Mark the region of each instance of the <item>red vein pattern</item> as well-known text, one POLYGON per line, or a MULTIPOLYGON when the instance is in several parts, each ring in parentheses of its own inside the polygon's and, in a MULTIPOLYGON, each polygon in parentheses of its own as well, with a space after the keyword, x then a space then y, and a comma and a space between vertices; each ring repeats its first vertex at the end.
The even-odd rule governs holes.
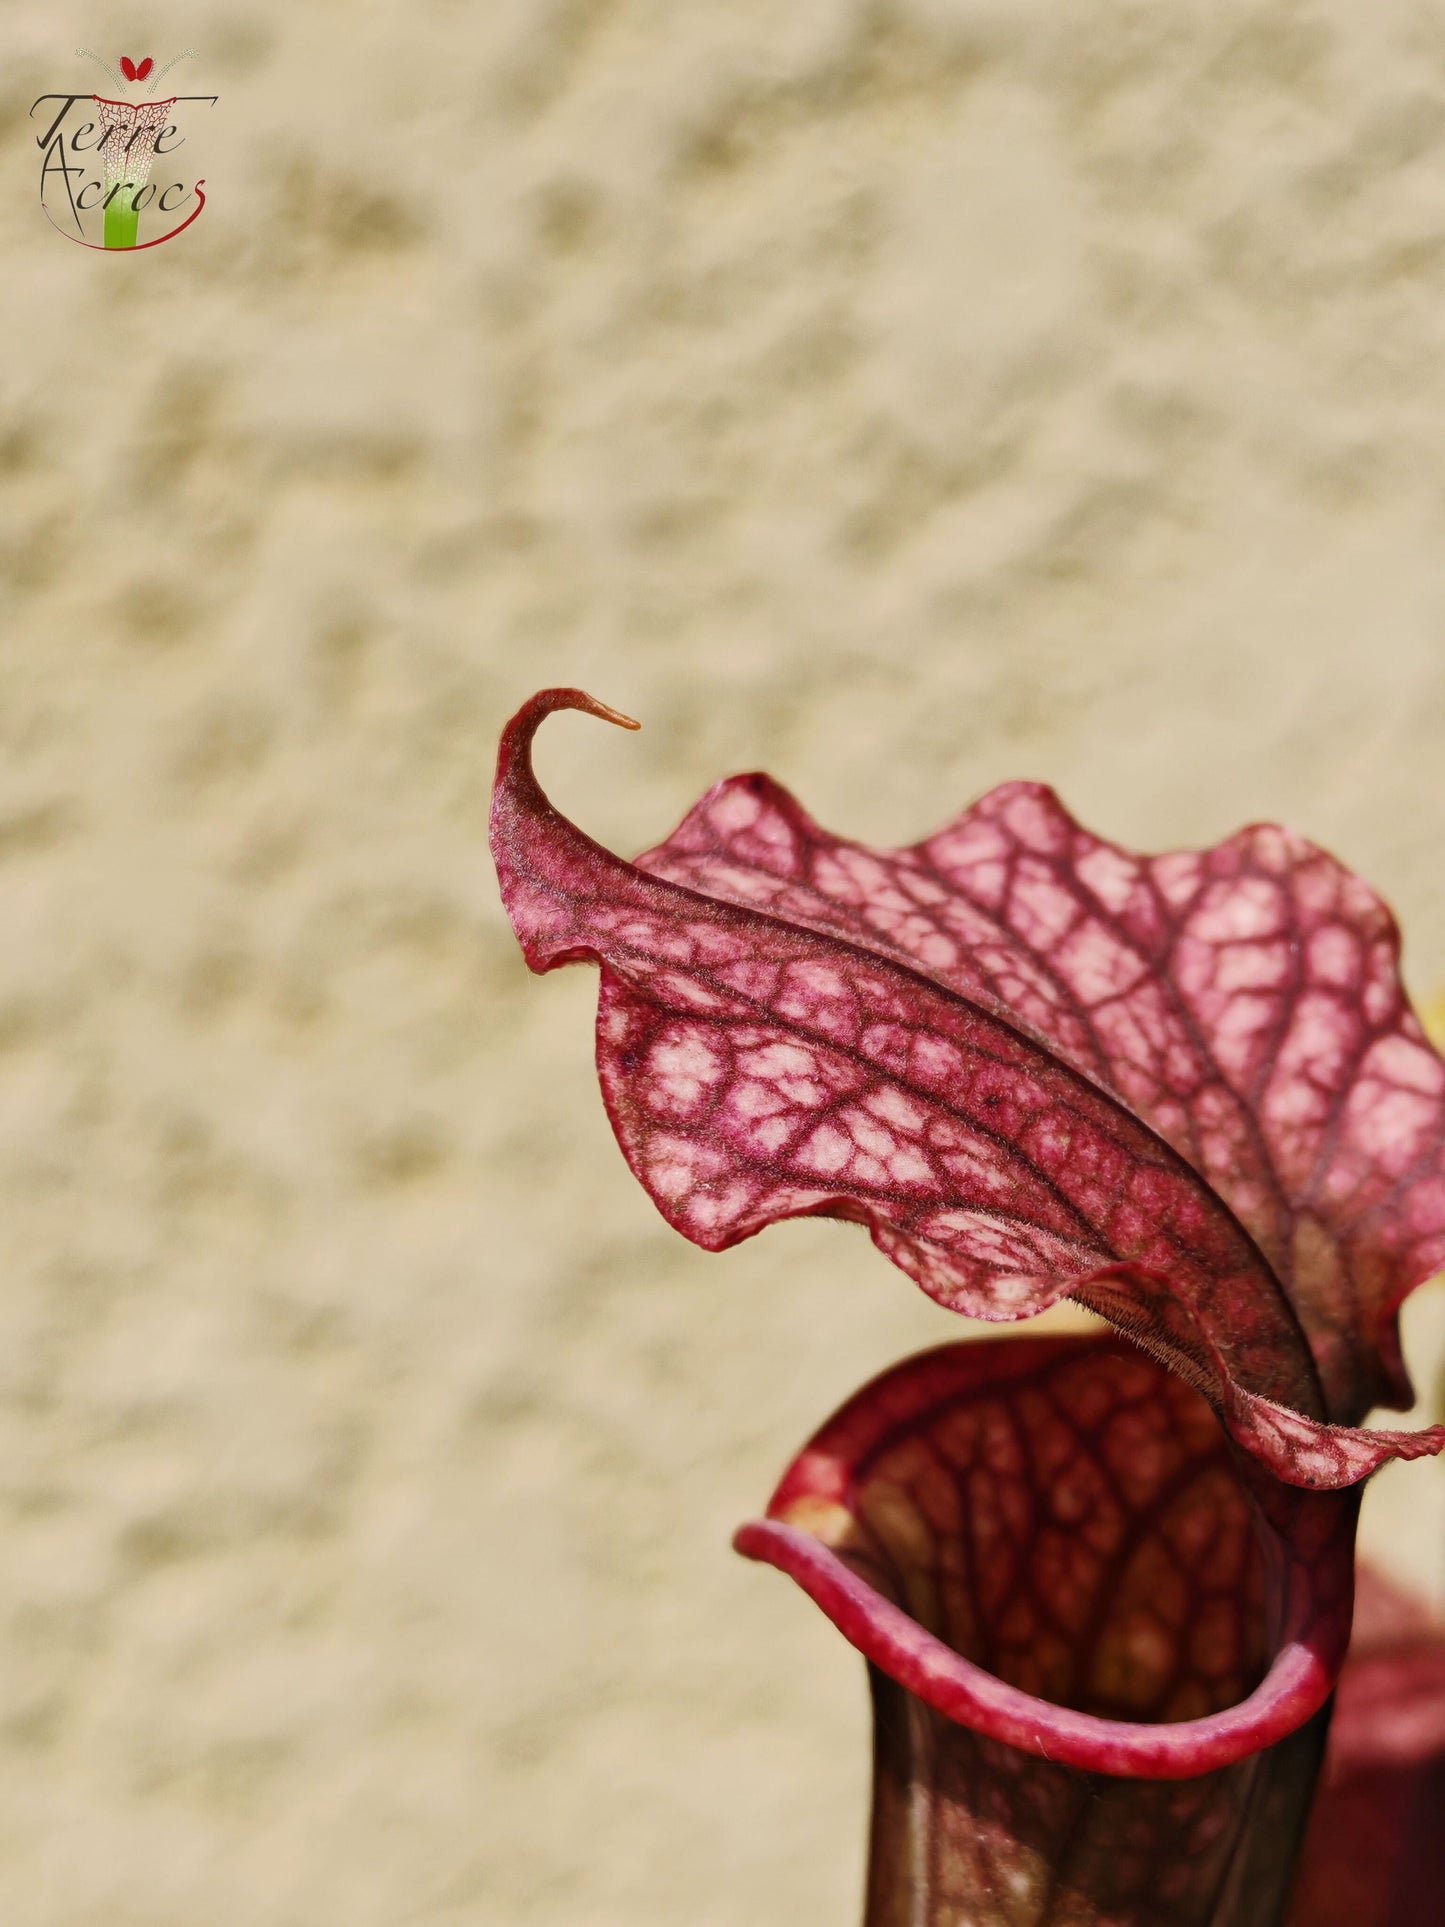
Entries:
POLYGON ((1001 786, 934 835, 904 850, 878 850, 828 834, 770 778, 750 774, 719 784, 639 866, 653 874, 900 958, 958 992, 1003 1010, 1130 1107, 1184 1157, 1245 1225, 1300 1312, 1325 1386, 1331 1416, 1355 1423, 1377 1402, 1412 1403, 1400 1365, 1394 1313, 1407 1292, 1445 1266, 1445 1069, 1402 994, 1395 922, 1377 895, 1324 851, 1279 826, 1251 826, 1212 850, 1141 857, 1086 832, 1045 785, 1017 782, 1001 786))
MULTIPOLYGON (((1326 1489, 1356 1482, 1386 1460, 1441 1450, 1445 1432, 1366 1432, 1326 1422, 1330 1411, 1297 1311, 1258 1243, 1319 1252, 1326 1207, 1349 1178, 1352 1199, 1375 1198, 1389 1169, 1399 1215, 1373 1204, 1376 1245, 1351 1244, 1356 1308, 1365 1278, 1414 1276, 1444 1234, 1445 1186, 1404 1082, 1370 1101, 1392 1059, 1366 1045, 1330 1132, 1329 1183, 1282 1244, 1285 1206, 1252 1209, 1253 1167, 1240 1162, 1232 1199, 1218 1174, 1249 1134, 1223 1083, 1196 1087, 1178 1070, 1179 1110, 1146 1118, 1137 1091, 1109 1088, 1100 1065, 1125 1063, 1128 1025, 1142 1041, 1124 1086, 1173 1063, 1166 1015, 1182 998, 1212 1012, 1217 1040, 1261 1035, 1251 990, 1231 1021, 1209 1004, 1207 982, 1243 981, 1235 950, 1252 928, 1229 895, 1194 885, 1192 936, 1157 939, 1155 956, 1191 959, 1180 990, 1156 962, 1149 991, 1108 946, 1067 925, 1063 905, 1019 855, 1012 883, 988 882, 968 817, 930 842, 931 917, 897 914, 885 858, 815 832, 807 862, 787 856, 783 840, 808 819, 762 778, 720 787, 642 867, 603 851, 550 805, 531 772, 530 741, 546 714, 569 707, 625 722, 577 690, 546 690, 526 703, 503 735, 493 809, 493 848, 505 901, 529 965, 540 972, 584 958, 601 964, 597 1065, 608 1112, 627 1160, 670 1223, 704 1248, 720 1250, 786 1216, 829 1215, 865 1223, 878 1247, 941 1303, 981 1318, 1016 1320, 1072 1293, 1164 1359, 1210 1399, 1234 1437, 1284 1481, 1326 1489), (1035 934, 1039 948, 971 940, 967 892, 950 893, 948 862, 1035 934), (1085 1037, 1113 1037, 1112 1056, 1087 1057, 1085 1037), (1111 1017, 1105 980, 1126 1000, 1111 1017)), ((1439 1066, 1391 1003, 1392 1042, 1421 1086, 1439 1066)), ((1157 859, 1151 889, 1184 902, 1183 858, 1157 859)), ((1099 898, 1123 896, 1097 846, 1085 869, 1099 898)), ((1310 1034, 1284 1025, 1279 1049, 1299 1053, 1310 1034)), ((991 826, 998 791, 972 814, 991 826)), ((1334 1343, 1324 1322, 1316 1345, 1328 1361, 1334 1343)))
POLYGON ((1209 1405, 1174 1375, 1114 1338, 1018 1339, 949 1346, 897 1366, 855 1396, 794 1460, 762 1520, 739 1532, 738 1549, 787 1570, 873 1663, 876 1777, 867 1927, 966 1922, 1239 1927, 1278 1919, 1323 1734, 1319 1720, 1349 1634, 1355 1497, 1276 1488, 1262 1535, 1256 1501, 1209 1405))

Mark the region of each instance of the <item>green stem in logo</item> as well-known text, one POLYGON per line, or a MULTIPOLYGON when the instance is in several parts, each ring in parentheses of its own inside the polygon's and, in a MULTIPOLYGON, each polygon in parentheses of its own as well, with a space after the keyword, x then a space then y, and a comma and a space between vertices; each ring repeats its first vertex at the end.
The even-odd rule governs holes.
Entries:
POLYGON ((104 207, 104 245, 106 249, 127 249, 136 247, 139 215, 133 204, 134 192, 123 189, 104 207))

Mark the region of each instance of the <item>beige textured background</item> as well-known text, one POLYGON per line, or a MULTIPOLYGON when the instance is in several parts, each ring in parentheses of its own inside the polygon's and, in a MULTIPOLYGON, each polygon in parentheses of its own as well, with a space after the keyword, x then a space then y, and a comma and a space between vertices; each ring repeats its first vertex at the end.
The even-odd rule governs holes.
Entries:
MULTIPOLYGON (((533 686, 575 679, 645 720, 636 739, 569 716, 549 725, 538 759, 559 803, 620 849, 653 842, 715 775, 766 765, 840 830, 908 839, 1004 776, 1045 776, 1094 827, 1144 846, 1196 843, 1275 815, 1331 844, 1398 905, 1417 991, 1445 984, 1445 26, 1417 0, 510 0, 55 8, 26 0, 6 11, 0 474, 0 1206, 0 1918, 23 1927, 834 1927, 854 1916, 865 1791, 863 1668, 783 1580, 732 1558, 726 1539, 812 1425, 871 1370, 955 1328, 844 1226, 795 1226, 713 1259, 668 1234, 611 1146, 590 1070, 590 977, 526 978, 497 905, 483 834, 496 728, 533 686), (211 207, 175 247, 98 262, 43 226, 26 108, 38 92, 92 82, 73 45, 164 58, 194 43, 187 85, 222 95, 204 139, 211 207)), ((1371 1497, 1373 1541, 1398 1568, 1445 1579, 1445 1473, 1417 1466, 1371 1497)), ((1411 1332, 1428 1383, 1442 1306, 1424 1293, 1411 1332)))

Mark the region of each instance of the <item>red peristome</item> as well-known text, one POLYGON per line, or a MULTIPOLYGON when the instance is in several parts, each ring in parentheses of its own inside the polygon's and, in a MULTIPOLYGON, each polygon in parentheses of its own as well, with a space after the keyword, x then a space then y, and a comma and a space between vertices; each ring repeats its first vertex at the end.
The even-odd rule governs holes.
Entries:
MULTIPOLYGON (((1300 1118, 1327 1088, 1334 1126, 1304 1183, 1304 1124, 1282 1136, 1287 1094, 1241 1041, 1265 1035, 1252 999, 1272 997, 1278 1050, 1292 1063, 1321 1032, 1314 1006, 1259 987, 1279 920, 1298 937, 1300 899, 1329 934, 1369 923, 1362 886, 1284 833, 1253 832, 1207 857, 1130 860, 1076 831, 1043 792, 1011 786, 917 850, 882 854, 827 838, 763 777, 722 785, 642 867, 607 853, 552 807, 531 772, 530 742, 543 716, 564 707, 625 721, 577 690, 545 690, 503 732, 491 837, 505 901, 529 965, 540 972, 583 958, 601 964, 597 1065, 610 1118, 628 1161, 670 1223, 699 1245, 718 1251, 784 1217, 821 1214, 863 1222, 880 1248, 942 1304, 985 1319, 1017 1320, 1069 1293, 1103 1314, 1206 1394, 1235 1439, 1283 1481, 1324 1490, 1359 1480, 1388 1458, 1441 1450, 1445 1432, 1369 1433, 1331 1425, 1315 1359, 1329 1366, 1342 1335, 1372 1359, 1381 1313, 1436 1248, 1438 1153, 1428 1067, 1440 1068, 1380 986, 1382 927, 1359 993, 1371 1028, 1345 1070, 1291 1074, 1300 1118), (1330 1213, 1346 1195, 1371 1233, 1330 1270, 1345 1245, 1330 1213), (1291 1255, 1294 1301, 1311 1319, 1309 1337, 1256 1239, 1291 1255), (1269 1160, 1275 1138, 1294 1147, 1287 1181, 1269 1160), (1136 1087, 1152 1065, 1156 1103, 1136 1087), (1263 918, 1266 885, 1280 917, 1263 918)), ((1359 1404, 1335 1371, 1335 1410, 1359 1404)))
POLYGON ((1292 1643, 1276 1659, 1266 1680, 1236 1708, 1169 1726, 1105 1719, 1046 1703, 1012 1687, 960 1656, 863 1582, 806 1531, 761 1520, 738 1529, 734 1547, 745 1556, 777 1567, 791 1576, 862 1655, 917 1698, 958 1725, 1038 1758, 1111 1776, 1156 1779, 1187 1779, 1235 1764, 1288 1736, 1324 1706, 1335 1682, 1318 1653, 1306 1644, 1292 1643))
POLYGON ((1069 1337, 961 1343, 906 1361, 859 1392, 795 1459, 761 1520, 738 1532, 737 1550, 785 1569, 871 1662, 944 1717, 1037 1758, 1101 1774, 1189 1779, 1248 1758, 1304 1725, 1333 1691, 1350 1628, 1354 1495, 1251 1490, 1212 1411, 1183 1381, 1117 1340, 1069 1337))

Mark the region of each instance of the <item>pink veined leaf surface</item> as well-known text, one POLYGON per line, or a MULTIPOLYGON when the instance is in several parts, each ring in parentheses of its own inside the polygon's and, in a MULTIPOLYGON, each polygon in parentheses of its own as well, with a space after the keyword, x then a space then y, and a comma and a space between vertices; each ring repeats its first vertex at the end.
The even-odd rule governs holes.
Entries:
MULTIPOLYGON (((964 872, 971 817, 990 827, 999 791, 939 838, 913 922, 890 893, 913 853, 868 853, 817 833, 806 885, 786 881, 785 831, 808 819, 763 778, 741 778, 712 792, 668 843, 635 865, 602 849, 550 805, 531 771, 530 741, 545 715, 567 707, 626 722, 577 690, 549 690, 526 703, 503 735, 493 807, 493 848, 505 902, 530 967, 541 972, 580 959, 601 965, 597 1065, 608 1112, 627 1160, 671 1224, 704 1248, 719 1250, 785 1216, 828 1215, 865 1223, 878 1247, 941 1303, 979 1317, 1012 1321, 1070 1294, 1112 1320, 1206 1395, 1237 1442, 1283 1481, 1323 1489, 1353 1484, 1391 1457, 1439 1451, 1445 1432, 1365 1432, 1327 1419, 1360 1403, 1339 1371, 1327 1402, 1316 1359, 1329 1367, 1338 1333, 1354 1332, 1368 1360, 1387 1305, 1428 1269, 1441 1245, 1440 1101, 1423 1088, 1442 1071, 1374 960, 1358 979, 1369 1030, 1350 1047, 1353 1070, 1298 1071, 1295 1136, 1268 1133, 1222 1075, 1196 1086, 1205 1018, 1193 1017, 1196 1058, 1175 1073, 1171 1025, 1180 998, 1212 1010, 1215 1040, 1262 1037, 1259 986, 1241 990, 1238 1022, 1208 1003, 1204 981, 1238 983, 1273 954, 1199 869, 1218 859, 1226 882, 1240 869, 1234 857, 1156 858, 1151 902, 1199 902, 1189 941, 1158 935, 1145 963, 1068 934, 1056 869, 1034 879, 1037 952, 1021 938, 987 940, 963 892, 940 881, 948 847, 964 872), (1336 1112, 1315 1154, 1330 1177, 1291 1206, 1275 1168, 1267 1198, 1250 1159, 1262 1144, 1303 1144, 1321 1090, 1336 1112), (1348 1187, 1374 1242, 1348 1235, 1325 1210, 1348 1187), (1293 1304, 1259 1241, 1278 1253, 1312 1251, 1314 1268, 1292 1268, 1293 1304), (1140 1079, 1172 1093, 1147 1115, 1140 1079), (1138 1062, 1124 1075, 1124 1034, 1138 1036, 1138 1062), (1165 961, 1190 960, 1179 989, 1165 961), (1124 1001, 1111 1017, 1104 982, 1124 1001)), ((1286 833, 1255 831, 1248 885, 1272 848, 1276 890, 1316 901, 1290 866, 1286 833)), ((1100 900, 1124 901, 1123 853, 1076 854, 1100 900)), ((1364 917, 1363 887, 1332 866, 1340 933, 1364 917)), ((1293 1063, 1305 1046, 1279 1015, 1292 1000, 1274 985, 1276 1053, 1293 1063)), ((974 878, 1023 922, 1021 887, 987 883, 974 878)), ((1279 1118, 1289 1106, 1261 1068, 1255 1081, 1279 1118)), ((1020 800, 1048 817, 1041 791, 1020 800)))
POLYGON ((1066 1337, 955 1344, 904 1362, 863 1389, 811 1440, 786 1473, 763 1519, 738 1532, 738 1550, 788 1571, 871 1662, 875 1707, 875 1799, 866 1927, 948 1927, 974 1920, 1029 1927, 1259 1927, 1278 1919, 1323 1737, 1320 1719, 1349 1635, 1355 1494, 1293 1491, 1268 1481, 1267 1514, 1208 1404, 1176 1376, 1117 1339, 1066 1337))
POLYGON ((1245 1225, 1297 1308, 1314 1351, 1332 1417, 1357 1422, 1374 1403, 1411 1404, 1413 1396, 1400 1364, 1394 1312, 1411 1289, 1445 1266, 1445 1066, 1426 1039, 1399 983, 1398 934, 1388 909, 1363 881, 1305 838, 1273 825, 1250 826, 1211 850, 1141 857, 1086 832, 1043 784, 1005 783, 932 836, 901 850, 874 849, 827 833, 769 777, 745 775, 720 783, 639 866, 651 873, 902 958, 958 992, 1004 1010, 1123 1102, 1180 1152, 1245 1225))

